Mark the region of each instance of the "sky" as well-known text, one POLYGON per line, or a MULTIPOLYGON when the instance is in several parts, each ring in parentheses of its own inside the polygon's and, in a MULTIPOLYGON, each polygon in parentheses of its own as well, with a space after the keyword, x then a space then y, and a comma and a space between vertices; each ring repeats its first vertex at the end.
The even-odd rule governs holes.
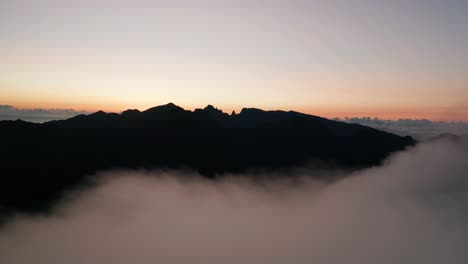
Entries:
POLYGON ((60 108, 92 111, 101 110, 118 112, 130 108, 144 109, 169 102, 191 109, 212 104, 228 112, 245 107, 292 110, 328 117, 361 116, 375 116, 383 118, 424 118, 447 121, 468 121, 468 0, 396 0, 392 1, 350 0, 307 1, 301 0, 282 1, 250 0, 226 1, 90 0, 0 0, 0 104, 26 108, 60 108))

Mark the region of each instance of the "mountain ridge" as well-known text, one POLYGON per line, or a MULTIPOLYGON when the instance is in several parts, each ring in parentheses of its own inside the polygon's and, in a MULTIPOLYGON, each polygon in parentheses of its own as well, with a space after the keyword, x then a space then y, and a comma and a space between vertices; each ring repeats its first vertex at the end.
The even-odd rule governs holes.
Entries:
POLYGON ((128 169, 192 169, 209 178, 249 171, 265 170, 276 171, 305 166, 311 162, 324 166, 343 169, 357 169, 378 165, 390 154, 417 143, 410 137, 403 137, 368 127, 340 122, 292 111, 266 111, 254 108, 244 108, 237 114, 227 114, 211 105, 202 109, 186 110, 174 104, 170 103, 143 111, 127 110, 119 114, 100 111, 87 115, 79 115, 69 119, 38 124, 21 121, 0 121, 0 135, 4 151, 0 152, 0 206, 9 210, 32 211, 47 207, 59 198, 63 191, 85 182, 88 176, 100 171, 119 168, 128 169))

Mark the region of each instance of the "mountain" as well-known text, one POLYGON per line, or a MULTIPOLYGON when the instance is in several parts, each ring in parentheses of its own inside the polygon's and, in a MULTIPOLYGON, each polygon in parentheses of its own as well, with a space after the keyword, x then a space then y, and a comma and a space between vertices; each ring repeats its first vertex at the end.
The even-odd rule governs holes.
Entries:
POLYGON ((0 211, 33 211, 45 209, 67 189, 86 182, 86 176, 99 171, 118 168, 175 169, 193 169, 208 177, 217 177, 225 173, 238 173, 259 170, 282 170, 312 163, 330 167, 357 169, 379 164, 390 154, 416 143, 412 138, 399 136, 360 125, 335 121, 291 111, 265 111, 253 108, 245 108, 238 114, 229 115, 211 106, 193 111, 188 111, 171 103, 143 111, 127 110, 120 114, 100 112, 88 115, 81 115, 65 120, 39 124, 20 121, 0 121, 0 138, 2 147, 0 153, 0 211))

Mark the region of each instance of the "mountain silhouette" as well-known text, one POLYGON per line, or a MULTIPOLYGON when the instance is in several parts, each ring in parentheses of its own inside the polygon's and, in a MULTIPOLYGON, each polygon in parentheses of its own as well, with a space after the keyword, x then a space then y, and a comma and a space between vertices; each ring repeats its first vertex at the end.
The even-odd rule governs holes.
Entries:
POLYGON ((89 115, 81 115, 65 120, 39 124, 20 121, 0 121, 0 134, 2 149, 0 153, 0 211, 41 211, 58 199, 64 190, 86 183, 86 176, 107 169, 192 169, 207 177, 219 177, 226 173, 240 173, 248 171, 281 170, 313 164, 336 168, 357 169, 380 164, 389 154, 416 143, 411 137, 403 137, 356 124, 349 124, 291 111, 265 111, 253 108, 245 108, 238 114, 227 114, 210 105, 203 109, 189 111, 171 103, 143 111, 127 110, 119 114, 100 111, 89 115))

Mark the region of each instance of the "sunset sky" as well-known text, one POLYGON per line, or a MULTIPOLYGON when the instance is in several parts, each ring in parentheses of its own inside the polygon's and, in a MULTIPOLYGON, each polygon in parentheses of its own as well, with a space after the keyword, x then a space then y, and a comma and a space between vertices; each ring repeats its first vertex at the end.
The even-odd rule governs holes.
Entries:
POLYGON ((269 1, 265 0, 233 1, 81 0, 0 0, 0 104, 8 104, 26 108, 71 108, 82 110, 122 111, 128 108, 145 109, 152 106, 173 102, 188 109, 212 104, 228 112, 244 107, 295 110, 328 117, 361 116, 377 116, 383 118, 426 118, 449 121, 468 121, 468 0, 385 0, 269 1))

